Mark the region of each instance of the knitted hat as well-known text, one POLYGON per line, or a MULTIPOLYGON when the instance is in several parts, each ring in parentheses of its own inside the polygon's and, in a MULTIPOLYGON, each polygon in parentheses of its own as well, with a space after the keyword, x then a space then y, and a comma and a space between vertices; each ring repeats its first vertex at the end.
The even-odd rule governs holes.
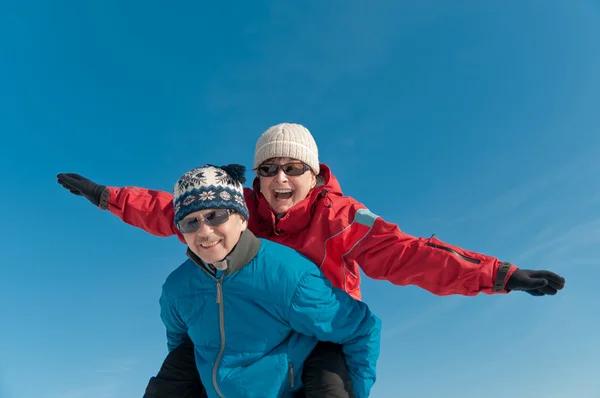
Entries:
POLYGON ((306 164, 318 175, 320 170, 319 166, 318 149, 315 141, 308 129, 301 125, 288 123, 283 123, 271 127, 260 136, 256 144, 254 162, 255 169, 265 161, 271 158, 284 157, 300 160, 306 164))
POLYGON ((244 198, 243 189, 245 166, 233 164, 220 167, 209 165, 193 169, 182 175, 175 185, 173 199, 175 215, 174 219, 175 225, 188 215, 197 211, 208 209, 230 209, 239 213, 248 220, 249 214, 244 198))

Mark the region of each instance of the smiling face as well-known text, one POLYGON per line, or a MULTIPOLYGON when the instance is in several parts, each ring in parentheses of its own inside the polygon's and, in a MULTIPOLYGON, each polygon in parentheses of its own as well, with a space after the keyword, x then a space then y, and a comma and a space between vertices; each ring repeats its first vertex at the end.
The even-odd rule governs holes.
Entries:
POLYGON ((205 209, 187 215, 184 220, 192 220, 197 218, 201 219, 199 227, 195 232, 187 233, 183 233, 184 238, 191 251, 207 264, 212 264, 216 262, 221 261, 231 252, 240 239, 241 233, 245 231, 247 227, 247 222, 239 213, 232 213, 229 217, 227 221, 217 226, 207 226, 203 219, 207 215, 214 211, 214 209, 205 209))
MULTIPOLYGON (((292 176, 286 175, 282 169, 279 169, 276 175, 270 177, 259 175, 260 187, 261 192, 276 214, 282 214, 307 197, 311 189, 315 187, 316 183, 316 176, 310 169, 298 176, 292 176)), ((299 161, 291 158, 277 158, 267 160, 262 164, 271 164, 282 165, 290 163, 303 164, 299 161)))

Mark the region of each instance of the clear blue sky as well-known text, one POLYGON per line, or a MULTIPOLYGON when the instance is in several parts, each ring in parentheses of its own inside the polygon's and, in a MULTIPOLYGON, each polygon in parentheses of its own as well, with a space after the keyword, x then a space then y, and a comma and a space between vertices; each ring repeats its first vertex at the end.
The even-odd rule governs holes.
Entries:
POLYGON ((3 2, 0 14, 0 87, 2 263, 0 282, 2 317, 0 348, 0 398, 128 398, 141 395, 149 377, 156 373, 167 351, 158 303, 162 282, 184 259, 184 247, 176 238, 160 239, 133 228, 62 189, 54 180, 57 172, 77 172, 106 185, 135 185, 170 190, 180 174, 200 164, 238 162, 251 166, 255 139, 269 126, 283 121, 303 123, 315 134, 322 161, 331 166, 346 192, 413 235, 428 236, 434 232, 442 240, 512 261, 524 268, 547 268, 565 275, 568 287, 556 297, 535 298, 523 293, 490 297, 437 297, 414 287, 396 287, 387 282, 364 280, 364 298, 384 321, 382 352, 374 397, 519 398, 523 397, 600 398, 600 359, 598 293, 600 244, 600 40, 600 4, 596 1, 378 1, 368 6, 362 1, 259 1, 230 3, 112 1, 39 1, 3 2))

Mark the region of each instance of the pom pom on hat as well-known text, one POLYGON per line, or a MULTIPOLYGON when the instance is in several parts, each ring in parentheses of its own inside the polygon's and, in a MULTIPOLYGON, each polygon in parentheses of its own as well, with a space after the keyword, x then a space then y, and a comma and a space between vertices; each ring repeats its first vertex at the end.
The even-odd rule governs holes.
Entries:
POLYGON ((237 164, 229 164, 231 165, 227 165, 221 166, 221 169, 225 171, 232 179, 234 181, 240 183, 238 184, 243 184, 246 182, 245 173, 246 169, 245 166, 237 164))

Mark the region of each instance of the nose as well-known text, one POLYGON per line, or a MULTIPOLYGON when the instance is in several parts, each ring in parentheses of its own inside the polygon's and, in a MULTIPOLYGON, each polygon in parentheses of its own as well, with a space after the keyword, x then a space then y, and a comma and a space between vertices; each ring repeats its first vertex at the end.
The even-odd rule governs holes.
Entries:
POLYGON ((196 232, 196 236, 201 238, 206 237, 212 234, 214 232, 213 231, 212 227, 208 226, 204 221, 202 221, 199 228, 196 232))
POLYGON ((280 183, 284 183, 288 181, 288 177, 287 176, 282 169, 279 169, 275 177, 276 182, 280 183))

